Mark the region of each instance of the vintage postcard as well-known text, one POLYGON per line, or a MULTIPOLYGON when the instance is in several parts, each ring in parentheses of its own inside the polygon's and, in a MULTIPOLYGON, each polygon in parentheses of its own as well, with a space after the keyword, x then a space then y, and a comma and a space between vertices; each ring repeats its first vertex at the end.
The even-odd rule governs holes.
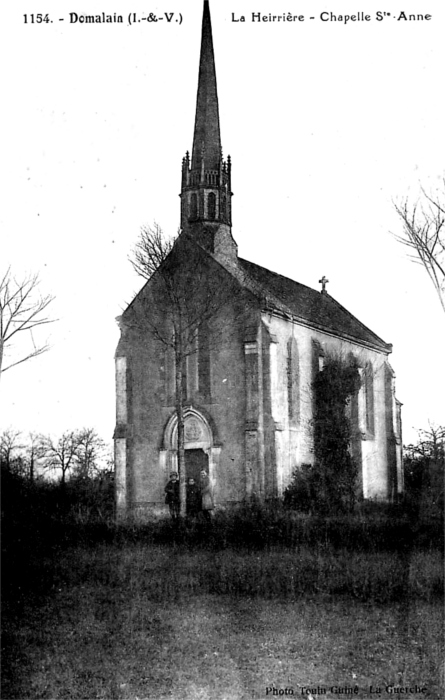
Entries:
POLYGON ((29 1, 0 10, 3 70, 0 308, 0 456, 3 486, 4 598, 2 694, 4 698, 232 699, 294 697, 440 699, 443 695, 443 535, 445 276, 444 10, 440 2, 379 5, 373 0, 334 3, 207 0, 70 4, 51 0, 40 7, 29 1))

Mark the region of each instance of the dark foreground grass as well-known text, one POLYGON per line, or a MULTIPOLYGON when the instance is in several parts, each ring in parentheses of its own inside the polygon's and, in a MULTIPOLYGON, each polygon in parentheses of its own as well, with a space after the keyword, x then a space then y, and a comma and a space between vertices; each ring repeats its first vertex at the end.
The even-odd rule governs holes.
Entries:
POLYGON ((32 583, 10 595, 4 610, 3 699, 28 698, 128 699, 227 700, 274 697, 273 688, 302 697, 302 687, 327 690, 322 697, 345 697, 330 687, 359 689, 349 697, 402 697, 385 692, 386 685, 426 688, 422 694, 403 693, 403 697, 443 699, 439 670, 442 662, 442 562, 437 551, 420 551, 396 558, 393 553, 358 553, 317 549, 250 551, 191 549, 174 545, 157 547, 139 542, 132 545, 104 544, 94 547, 80 546, 57 550, 33 568, 32 583), (381 687, 382 696, 369 691, 381 687), (39 586, 39 571, 45 584, 39 586))

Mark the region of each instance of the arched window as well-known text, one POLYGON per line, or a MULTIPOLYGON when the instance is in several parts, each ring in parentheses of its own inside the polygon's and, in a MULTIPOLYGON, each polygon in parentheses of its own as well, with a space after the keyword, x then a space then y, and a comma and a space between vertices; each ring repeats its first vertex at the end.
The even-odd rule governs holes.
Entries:
POLYGON ((198 215, 197 197, 196 193, 192 193, 190 201, 190 219, 197 219, 198 215))
POLYGON ((295 426, 299 423, 300 403, 299 359, 298 348, 295 338, 290 338, 287 345, 287 382, 288 404, 288 410, 289 422, 291 426, 295 426))
POLYGON ((368 362, 365 367, 363 381, 364 379, 365 399, 366 423, 366 429, 370 434, 374 434, 375 425, 374 424, 374 371, 371 362, 368 362))
POLYGON ((216 217, 216 197, 215 193, 211 192, 208 196, 207 201, 207 209, 208 219, 214 220, 216 217))
POLYGON ((198 382, 199 392, 203 398, 209 400, 211 393, 211 378, 210 355, 209 332, 208 323, 204 322, 200 324, 198 332, 198 382))
POLYGON ((161 366, 164 382, 164 397, 166 405, 174 405, 175 401, 176 388, 175 385, 175 377, 176 367, 174 349, 169 346, 165 348, 164 353, 163 362, 161 366))

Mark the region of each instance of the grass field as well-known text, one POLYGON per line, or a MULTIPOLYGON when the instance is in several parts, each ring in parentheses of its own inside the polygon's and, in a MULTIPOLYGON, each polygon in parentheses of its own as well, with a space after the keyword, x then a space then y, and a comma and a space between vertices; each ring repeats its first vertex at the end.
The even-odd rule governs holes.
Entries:
POLYGON ((80 545, 56 549, 46 557, 30 558, 27 576, 8 598, 3 616, 3 699, 112 699, 237 700, 291 695, 305 697, 305 688, 311 688, 314 697, 377 697, 429 698, 443 700, 440 672, 443 654, 442 563, 439 551, 420 551, 405 559, 389 552, 359 553, 344 551, 269 549, 261 551, 194 549, 174 544, 158 546, 141 543, 110 542, 93 547, 80 545), (410 687, 417 685, 424 693, 388 693, 385 686, 410 687))

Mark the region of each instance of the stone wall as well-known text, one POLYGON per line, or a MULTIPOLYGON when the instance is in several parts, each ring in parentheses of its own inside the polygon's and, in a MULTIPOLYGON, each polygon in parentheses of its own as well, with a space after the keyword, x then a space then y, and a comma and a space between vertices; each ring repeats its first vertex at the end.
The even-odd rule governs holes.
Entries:
MULTIPOLYGON (((339 354, 346 358, 351 351, 359 362, 360 367, 372 366, 373 374, 372 388, 373 392, 374 423, 372 435, 366 428, 364 385, 358 398, 358 413, 359 429, 356 433, 354 448, 359 455, 364 498, 384 499, 388 498, 390 458, 388 451, 388 439, 393 440, 393 403, 387 399, 386 377, 388 364, 386 354, 299 324, 268 314, 263 314, 263 327, 269 339, 268 359, 270 380, 272 421, 264 440, 275 443, 274 452, 277 457, 277 482, 279 495, 289 482, 294 468, 305 463, 310 464, 314 461, 312 420, 313 416, 312 383, 315 370, 322 367, 324 356, 330 353, 339 354), (299 417, 297 426, 293 427, 289 416, 288 367, 288 342, 291 337, 297 342, 299 362, 299 417)), ((273 478, 269 476, 269 482, 273 484, 273 478)), ((269 468, 274 469, 271 461, 269 468)))
MULTIPOLYGON (((360 467, 360 480, 365 498, 387 499, 400 487, 401 459, 401 437, 394 434, 398 424, 395 414, 394 378, 385 353, 325 333, 270 313, 261 313, 247 296, 241 299, 234 294, 233 304, 226 305, 209 324, 208 363, 210 357, 209 390, 202 393, 199 382, 199 354, 188 357, 187 395, 185 405, 186 423, 193 420, 195 427, 186 440, 186 449, 202 449, 207 456, 217 504, 240 503, 251 498, 265 500, 282 496, 295 468, 313 462, 313 406, 312 385, 314 373, 322 368, 324 359, 330 352, 347 357, 352 351, 364 373, 372 370, 372 401, 366 397, 365 383, 353 408, 355 427, 353 453, 360 467), (372 427, 365 413, 373 405, 372 427)), ((131 321, 131 314, 127 314, 116 358, 117 423, 115 438, 117 505, 118 513, 165 513, 164 488, 171 470, 177 468, 174 425, 176 412, 172 394, 174 365, 155 334, 131 321)), ((148 284, 136 301, 147 314, 155 306, 156 296, 148 284)))

